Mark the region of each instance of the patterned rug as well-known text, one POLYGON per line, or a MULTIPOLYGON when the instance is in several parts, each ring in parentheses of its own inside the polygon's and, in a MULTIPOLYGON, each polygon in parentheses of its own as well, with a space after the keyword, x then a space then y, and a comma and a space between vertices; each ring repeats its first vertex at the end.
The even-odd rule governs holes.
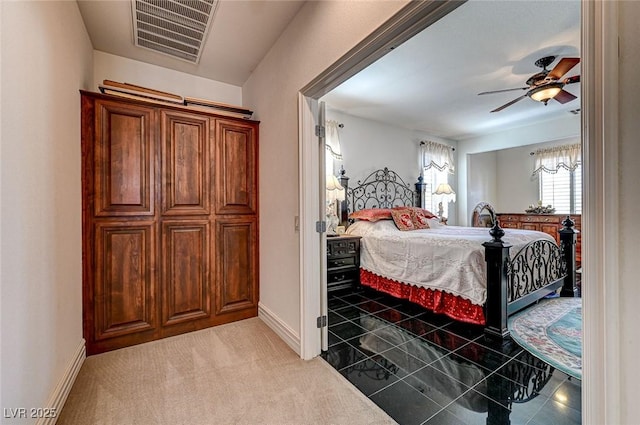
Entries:
POLYGON ((582 328, 582 317, 581 298, 556 298, 542 300, 537 304, 519 312, 509 318, 508 327, 514 340, 529 352, 558 369, 573 377, 581 380, 582 376, 581 366, 582 328))

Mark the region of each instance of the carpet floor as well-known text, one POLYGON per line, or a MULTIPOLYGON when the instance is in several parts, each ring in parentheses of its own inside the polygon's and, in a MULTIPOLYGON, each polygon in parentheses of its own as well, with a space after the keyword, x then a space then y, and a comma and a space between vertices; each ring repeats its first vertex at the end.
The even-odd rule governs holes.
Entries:
POLYGON ((395 424, 389 416, 348 382, 321 358, 303 361, 274 333, 259 318, 254 318, 89 357, 85 361, 58 420, 57 425, 83 424, 99 425, 228 424, 395 424))

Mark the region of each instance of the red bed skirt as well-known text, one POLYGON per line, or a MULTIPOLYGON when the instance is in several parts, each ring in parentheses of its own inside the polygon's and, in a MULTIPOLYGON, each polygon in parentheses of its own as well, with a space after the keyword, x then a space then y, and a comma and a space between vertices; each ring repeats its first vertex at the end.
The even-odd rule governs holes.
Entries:
POLYGON ((361 268, 360 271, 360 278, 361 284, 401 299, 409 300, 436 313, 442 313, 458 321, 481 325, 485 325, 485 318, 482 306, 475 305, 468 300, 445 292, 415 286, 403 283, 380 276, 361 268))

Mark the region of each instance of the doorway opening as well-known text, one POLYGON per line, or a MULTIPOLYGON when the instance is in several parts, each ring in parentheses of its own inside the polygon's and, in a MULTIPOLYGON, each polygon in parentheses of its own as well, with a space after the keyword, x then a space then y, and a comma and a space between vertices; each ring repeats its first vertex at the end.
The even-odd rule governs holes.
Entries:
MULTIPOLYGON (((583 244, 584 258, 588 265, 583 272, 583 291, 585 311, 589 311, 584 324, 585 336, 583 355, 585 359, 585 382, 583 394, 583 417, 588 421, 599 421, 593 418, 612 417, 615 413, 610 403, 607 412, 597 408, 603 399, 616 400, 615 391, 607 396, 595 382, 608 382, 607 388, 616 388, 620 373, 611 365, 608 376, 599 365, 617 346, 618 336, 616 332, 604 332, 604 311, 614 311, 617 291, 617 281, 604 279, 616 275, 610 266, 605 267, 605 259, 597 254, 599 246, 606 244, 614 249, 606 259, 608 265, 615 264, 615 244, 612 239, 617 232, 616 223, 606 222, 601 211, 615 212, 615 200, 601 192, 606 183, 612 184, 605 170, 615 176, 615 147, 605 147, 602 128, 610 129, 606 137, 615 136, 607 121, 617 114, 609 109, 606 118, 602 110, 602 104, 614 104, 611 93, 616 93, 615 80, 609 77, 615 74, 617 67, 613 48, 616 38, 615 5, 584 2, 582 6, 582 135, 584 151, 584 201, 583 236, 589 236, 583 244), (606 288, 608 295, 606 306, 595 307, 595 300, 604 299, 605 285, 595 283, 604 281, 615 286, 606 288)), ((301 135, 300 140, 301 224, 306 219, 311 222, 317 216, 304 214, 319 210, 318 173, 317 165, 320 152, 316 137, 311 129, 319 122, 315 113, 320 98, 401 43, 435 22, 459 6, 458 2, 433 2, 438 4, 410 4, 303 89, 300 94, 301 135), (315 188, 305 195, 304 188, 315 188)), ((318 301, 318 290, 324 271, 319 265, 325 237, 302 229, 301 234, 302 328, 301 333, 301 349, 304 358, 311 358, 320 353, 320 333, 316 327, 316 317, 320 316, 318 301)), ((302 225, 301 229, 314 228, 302 225)))

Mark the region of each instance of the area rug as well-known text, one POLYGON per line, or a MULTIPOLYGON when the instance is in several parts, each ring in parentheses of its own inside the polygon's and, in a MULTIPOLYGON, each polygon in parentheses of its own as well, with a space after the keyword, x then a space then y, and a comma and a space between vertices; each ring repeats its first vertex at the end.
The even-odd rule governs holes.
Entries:
POLYGON ((577 379, 582 379, 582 362, 581 358, 582 336, 582 317, 581 298, 563 298, 545 299, 534 305, 511 316, 508 321, 508 327, 514 340, 526 350, 556 368, 577 379))

